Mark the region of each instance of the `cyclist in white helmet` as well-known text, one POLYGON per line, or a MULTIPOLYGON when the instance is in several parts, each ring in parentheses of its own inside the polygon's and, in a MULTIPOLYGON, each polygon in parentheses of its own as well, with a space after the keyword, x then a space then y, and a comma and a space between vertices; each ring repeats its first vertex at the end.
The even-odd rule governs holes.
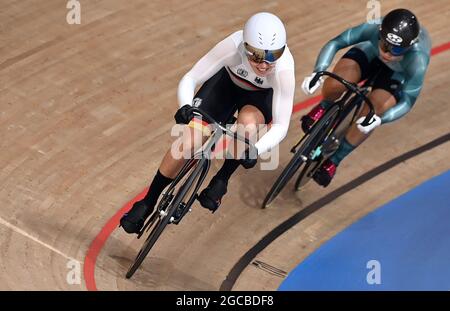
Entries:
MULTIPOLYGON (((270 128, 255 144, 259 155, 278 145, 287 134, 292 111, 295 85, 294 61, 286 42, 286 32, 282 21, 275 15, 263 12, 253 15, 246 23, 244 29, 235 32, 220 42, 201 58, 181 80, 178 87, 178 100, 180 108, 175 115, 175 119, 178 124, 187 124, 191 135, 199 135, 198 123, 191 109, 193 104, 210 115, 218 122, 225 122, 238 110, 237 123, 248 127, 254 125, 255 132, 250 134, 250 139, 255 136, 257 125, 273 123, 270 128), (196 87, 201 85, 200 89, 195 93, 196 87)), ((185 162, 183 159, 175 159, 169 150, 165 156, 156 174, 144 199, 135 203, 130 211, 123 216, 120 222, 125 231, 129 233, 138 233, 145 220, 152 212, 162 191, 170 184, 185 162)), ((226 159, 222 167, 198 197, 202 206, 212 211, 219 207, 222 197, 227 191, 228 180, 240 164, 248 169, 256 165, 256 159, 244 151, 244 155, 233 155, 240 160, 234 158, 226 159)))

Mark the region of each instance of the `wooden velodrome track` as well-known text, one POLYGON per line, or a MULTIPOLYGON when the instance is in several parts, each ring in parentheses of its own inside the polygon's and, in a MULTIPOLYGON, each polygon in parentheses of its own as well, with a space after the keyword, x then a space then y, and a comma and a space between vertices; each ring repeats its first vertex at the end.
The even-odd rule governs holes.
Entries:
MULTIPOLYGON (((448 100, 450 96, 450 51, 433 55, 421 96, 413 110, 400 121, 379 128, 370 139, 343 162, 333 183, 326 190, 310 183, 305 191, 295 194, 289 186, 267 211, 258 208, 270 185, 290 158, 289 150, 301 133, 297 120, 302 112, 294 114, 288 137, 281 143, 281 165, 276 171, 238 170, 219 211, 214 215, 196 206, 180 225, 169 228, 132 280, 123 277, 142 242, 115 229, 103 245, 91 245, 105 224, 127 203, 147 186, 171 140, 169 133, 177 106, 176 89, 179 79, 214 44, 232 32, 241 28, 248 17, 257 11, 270 11, 279 15, 287 25, 289 45, 296 61, 296 103, 307 99, 299 87, 303 77, 311 72, 318 51, 325 42, 348 27, 364 21, 367 13, 365 1, 347 0, 334 3, 326 0, 302 1, 215 1, 82 0, 82 25, 67 25, 65 0, 3 0, 0 12, 0 203, 0 290, 44 289, 155 290, 275 290, 283 279, 250 263, 228 283, 224 281, 242 256, 275 227, 313 202, 379 165, 442 136, 450 131, 448 100), (73 285, 67 283, 68 263, 71 258, 81 263, 81 283, 73 285), (98 253, 94 272, 86 270, 86 256, 93 246, 98 253)), ((254 259, 287 272, 336 233, 376 208, 430 178, 449 169, 450 145, 448 141, 395 165, 311 213, 256 255, 254 259)), ((393 1, 382 1, 382 14, 396 7, 407 7, 414 11, 431 33, 434 48, 450 42, 450 2, 446 0, 393 1)), ((212 164, 214 172, 222 163, 217 161, 212 164)))

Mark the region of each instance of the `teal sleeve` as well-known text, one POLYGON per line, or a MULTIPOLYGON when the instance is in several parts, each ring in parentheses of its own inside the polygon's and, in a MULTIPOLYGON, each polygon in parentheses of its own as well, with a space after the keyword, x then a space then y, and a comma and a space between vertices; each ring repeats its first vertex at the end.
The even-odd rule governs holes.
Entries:
POLYGON ((370 40, 374 34, 378 33, 377 30, 379 26, 378 24, 373 24, 365 23, 358 26, 348 29, 333 39, 328 42, 321 50, 318 57, 315 65, 314 72, 326 70, 330 65, 334 58, 336 54, 339 50, 358 43, 370 40))
POLYGON ((405 69, 406 79, 403 85, 402 94, 397 104, 393 107, 387 110, 381 117, 382 123, 391 122, 400 118, 410 111, 419 95, 422 88, 429 60, 429 56, 421 51, 407 56, 409 58, 405 60, 405 69))

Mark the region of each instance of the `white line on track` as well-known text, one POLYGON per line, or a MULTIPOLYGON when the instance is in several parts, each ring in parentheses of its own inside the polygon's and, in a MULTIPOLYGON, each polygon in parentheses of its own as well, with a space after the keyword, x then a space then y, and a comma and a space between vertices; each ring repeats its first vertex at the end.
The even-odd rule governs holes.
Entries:
POLYGON ((69 260, 73 260, 79 262, 78 260, 63 253, 57 249, 52 246, 48 244, 29 234, 23 230, 0 217, 0 224, 5 226, 9 228, 15 232, 20 234, 28 238, 41 245, 57 254, 58 254, 65 258, 69 260))

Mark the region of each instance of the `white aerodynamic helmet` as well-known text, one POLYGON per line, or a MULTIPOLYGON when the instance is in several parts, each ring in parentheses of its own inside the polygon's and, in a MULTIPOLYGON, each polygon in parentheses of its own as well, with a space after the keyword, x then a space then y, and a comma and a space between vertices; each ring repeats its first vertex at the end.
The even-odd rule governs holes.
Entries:
POLYGON ((262 12, 254 15, 247 21, 244 27, 243 34, 244 45, 247 53, 251 60, 257 62, 264 62, 273 63, 281 57, 284 51, 286 44, 286 31, 283 23, 276 15, 266 12, 262 12))

